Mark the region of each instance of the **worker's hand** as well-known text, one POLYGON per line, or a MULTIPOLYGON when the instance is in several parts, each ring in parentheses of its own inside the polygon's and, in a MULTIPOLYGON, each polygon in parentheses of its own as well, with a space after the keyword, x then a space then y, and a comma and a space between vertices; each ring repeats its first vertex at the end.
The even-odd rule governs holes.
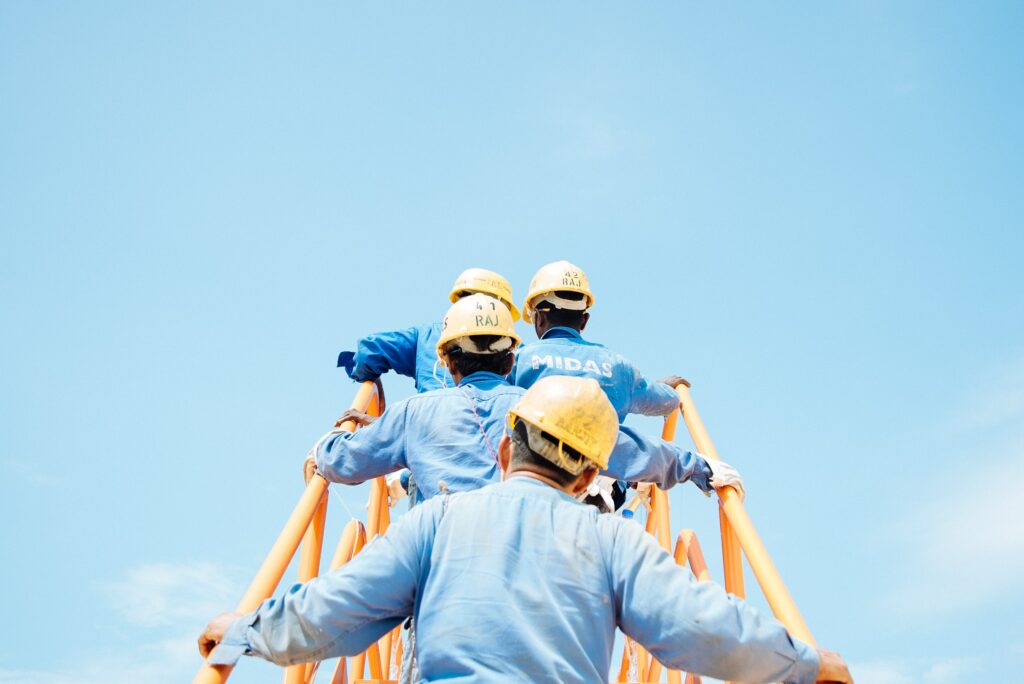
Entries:
POLYGON ((819 672, 815 681, 820 684, 832 683, 845 684, 853 684, 853 679, 845 662, 839 654, 825 649, 817 648, 820 662, 819 672))
POLYGON ((304 462, 303 467, 303 472, 304 482, 308 484, 312 478, 316 473, 316 463, 315 456, 311 450, 304 462))
POLYGON ((674 375, 669 375, 659 380, 659 382, 668 385, 674 389, 680 384, 689 387, 691 386, 688 381, 680 376, 674 375))
POLYGON ((378 419, 375 417, 355 409, 348 409, 337 420, 334 425, 335 428, 339 428, 347 421, 352 421, 361 426, 366 426, 378 419))
POLYGON ((402 481, 402 474, 408 472, 404 470, 402 471, 397 471, 386 476, 385 480, 387 485, 390 497, 390 507, 394 507, 400 500, 409 495, 402 481))
POLYGON ((198 645, 200 654, 203 658, 207 658, 213 650, 220 642, 223 638, 225 632, 234 620, 241 616, 241 613, 233 612, 227 612, 219 615, 212 619, 198 638, 198 645))
POLYGON ((742 501, 745 497, 745 491, 741 477, 737 470, 734 467, 723 461, 710 459, 705 458, 712 472, 709 483, 713 488, 718 489, 729 486, 733 487, 740 496, 742 501))

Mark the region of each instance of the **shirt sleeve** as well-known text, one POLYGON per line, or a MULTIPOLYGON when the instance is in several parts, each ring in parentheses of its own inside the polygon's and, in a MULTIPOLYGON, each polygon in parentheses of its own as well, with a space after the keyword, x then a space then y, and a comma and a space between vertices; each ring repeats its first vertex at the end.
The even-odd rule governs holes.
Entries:
POLYGON ((613 594, 622 630, 641 644, 668 668, 725 680, 755 683, 782 682, 789 684, 813 684, 819 668, 818 654, 814 648, 790 636, 783 625, 773 618, 758 611, 712 582, 698 582, 688 570, 678 565, 641 527, 610 518, 615 527, 611 555, 613 594))
POLYGON ((405 400, 390 407, 374 422, 353 432, 332 432, 324 436, 315 448, 317 472, 329 481, 347 484, 356 484, 406 467, 405 434, 409 401, 405 400))
POLYGON ((602 473, 614 478, 634 482, 654 482, 664 490, 690 480, 703 491, 708 492, 712 489, 709 482, 712 472, 705 459, 697 453, 684 450, 672 443, 659 439, 648 439, 629 427, 621 424, 616 444, 610 457, 608 466, 602 473))
POLYGON ((311 661, 358 654, 413 613, 418 583, 424 564, 428 563, 442 498, 418 506, 395 522, 384 536, 374 541, 339 570, 291 588, 284 596, 265 600, 257 610, 234 621, 208 660, 210 665, 234 665, 241 655, 254 655, 284 666, 311 661))
POLYGON ((357 341, 357 352, 346 351, 339 353, 338 366, 345 368, 349 377, 358 382, 377 379, 389 370, 393 370, 398 374, 410 377, 415 377, 417 347, 419 332, 416 326, 402 330, 374 333, 357 341))
POLYGON ((632 387, 627 413, 656 416, 669 414, 679 406, 679 397, 675 390, 667 384, 659 382, 649 382, 632 363, 623 360, 632 370, 632 387))

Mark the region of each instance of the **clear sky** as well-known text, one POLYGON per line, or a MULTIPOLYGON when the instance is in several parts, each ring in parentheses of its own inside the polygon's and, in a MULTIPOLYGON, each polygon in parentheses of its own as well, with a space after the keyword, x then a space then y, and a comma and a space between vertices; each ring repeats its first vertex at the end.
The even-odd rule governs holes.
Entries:
MULTIPOLYGON (((333 361, 362 334, 440 318, 454 276, 470 265, 500 270, 521 297, 537 266, 569 258, 587 271, 597 295, 589 336, 630 356, 649 376, 685 375, 720 453, 746 476, 749 509, 818 641, 845 654, 860 684, 1017 681, 1024 663, 1024 251, 1022 169, 1024 154, 1024 6, 1019 3, 728 3, 706 8, 680 3, 80 3, 0 2, 0 285, 4 306, 0 356, 0 531, 4 544, 0 683, 185 682, 200 662, 192 640, 211 614, 234 606, 301 491, 301 459, 355 391, 333 361)), ((674 524, 697 528, 718 577, 715 506, 689 485, 672 491, 674 524)), ((329 535, 365 502, 366 489, 334 487, 329 535)), ((238 681, 279 682, 278 671, 246 661, 238 681)), ((411 393, 411 382, 387 376, 391 400, 411 393)))

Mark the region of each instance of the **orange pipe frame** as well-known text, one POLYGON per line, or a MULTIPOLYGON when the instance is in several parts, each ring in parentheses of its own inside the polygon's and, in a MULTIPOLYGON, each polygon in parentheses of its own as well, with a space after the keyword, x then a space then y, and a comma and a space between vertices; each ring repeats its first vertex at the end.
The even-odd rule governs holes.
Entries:
MULTIPOLYGON (((346 564, 362 549, 366 542, 366 529, 360 521, 353 519, 344 528, 329 567, 329 571, 334 571, 346 564)), ((346 658, 340 657, 336 666, 332 681, 344 682, 346 673, 346 658)), ((309 680, 309 672, 305 677, 309 680)))
MULTIPOLYGON (((812 635, 769 555, 741 501, 737 492, 731 486, 716 490, 719 497, 721 510, 728 521, 728 527, 734 532, 739 545, 742 549, 774 614, 793 636, 812 646, 817 646, 812 635)), ((698 451, 708 459, 720 460, 716 450, 697 411, 687 386, 679 385, 676 389, 680 399, 683 416, 698 451)), ((725 544, 725 537, 723 533, 723 548, 725 544)))
MULTIPOLYGON (((721 509, 719 512, 725 586, 727 591, 741 598, 745 597, 745 591, 741 556, 735 533, 721 509)), ((689 398, 689 389, 687 384, 677 386, 677 392, 680 396, 680 407, 697 448, 702 454, 706 454, 704 448, 697 442, 694 430, 686 413, 683 397, 684 391, 689 398)), ((678 419, 679 412, 674 411, 666 419, 662 438, 666 441, 673 441, 678 419)), ((702 432, 703 442, 710 450, 715 460, 719 460, 716 452, 694 407, 692 413, 699 425, 702 432)), ((692 407, 692 398, 689 403, 692 407)))
MULTIPOLYGON (((256 609, 262 601, 270 596, 277 587, 327 492, 328 483, 323 477, 316 475, 310 479, 303 494, 260 568, 236 608, 236 612, 247 613, 256 609)), ((192 684, 220 684, 226 681, 234 668, 230 666, 213 666, 203 663, 192 684)), ((376 403, 376 388, 373 382, 363 382, 350 407, 362 411, 371 410, 376 403)), ((357 427, 353 421, 342 423, 341 429, 351 432, 357 427)))
MULTIPOLYGON (((325 495, 305 534, 302 542, 298 576, 298 582, 307 582, 318 575, 321 560, 328 499, 325 495)), ((305 663, 291 666, 286 668, 284 679, 284 684, 303 684, 309 681, 313 673, 313 663, 305 663)), ((379 415, 379 401, 375 391, 367 402, 360 402, 359 405, 365 407, 358 409, 373 415, 379 415)), ((356 428, 353 422, 347 430, 351 432, 356 428)), ((347 420, 342 429, 350 424, 347 420)))

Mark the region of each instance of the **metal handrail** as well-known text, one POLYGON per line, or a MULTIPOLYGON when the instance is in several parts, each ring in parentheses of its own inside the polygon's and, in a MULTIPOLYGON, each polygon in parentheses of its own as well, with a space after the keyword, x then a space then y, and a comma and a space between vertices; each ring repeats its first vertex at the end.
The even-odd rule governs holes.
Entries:
MULTIPOLYGON (((741 501, 739 494, 731 486, 716 490, 720 501, 720 509, 728 520, 728 527, 734 532, 739 545, 745 554, 766 599, 775 616, 793 636, 812 646, 817 646, 812 635, 769 555, 741 501)), ((696 409, 687 385, 679 385, 676 389, 680 399, 683 416, 697 449, 706 459, 719 460, 718 454, 696 409)))
MULTIPOLYGON (((793 636, 815 647, 815 641, 781 578, 743 505, 739 495, 732 487, 716 489, 719 499, 719 513, 725 590, 741 598, 745 596, 741 550, 745 556, 774 615, 793 636)), ((681 408, 666 417, 662 437, 666 441, 673 441, 681 412, 696 449, 707 459, 716 461, 720 459, 693 401, 688 384, 676 386, 681 408)), ((660 546, 669 552, 670 526, 668 493, 654 485, 650 491, 650 500, 646 531, 656 537, 660 546)), ((627 635, 618 680, 626 683, 631 653, 637 658, 637 677, 640 682, 659 682, 663 666, 627 635)), ((691 530, 683 530, 677 539, 673 555, 680 566, 688 563, 699 581, 710 581, 710 575, 696 536, 691 530)), ((669 684, 679 684, 682 675, 678 671, 667 670, 669 684)), ((686 674, 686 684, 700 684, 700 676, 686 674)))
MULTIPOLYGON (((263 563, 236 608, 236 612, 247 613, 256 609, 262 601, 273 594, 319 509, 326 506, 325 502, 328 484, 322 476, 314 475, 307 484, 305 490, 263 563)), ((204 662, 194 679, 192 684, 221 684, 227 680, 233 670, 232 666, 223 665, 213 666, 204 662)), ((360 387, 350 407, 365 412, 373 412, 377 402, 377 391, 374 382, 363 382, 360 387)), ((352 421, 346 421, 339 428, 351 432, 358 426, 352 421)), ((322 544, 322 528, 319 538, 322 544)))

